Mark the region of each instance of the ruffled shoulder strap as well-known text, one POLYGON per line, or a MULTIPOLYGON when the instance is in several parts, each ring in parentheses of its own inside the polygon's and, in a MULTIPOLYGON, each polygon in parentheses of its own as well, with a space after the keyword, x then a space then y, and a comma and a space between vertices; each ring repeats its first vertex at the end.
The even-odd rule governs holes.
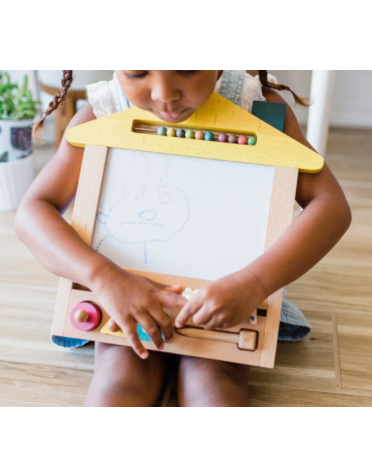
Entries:
POLYGON ((114 97, 113 92, 113 81, 101 81, 86 86, 88 97, 89 103, 93 106, 93 111, 96 117, 99 118, 112 114, 116 112, 114 97))
POLYGON ((121 88, 115 72, 112 81, 102 81, 88 85, 86 87, 88 95, 88 99, 93 108, 94 113, 98 119, 99 118, 124 110, 133 106, 125 96, 121 89, 121 88))
MULTIPOLYGON (((215 91, 222 96, 249 112, 252 112, 253 102, 256 101, 261 101, 265 102, 266 100, 262 93, 262 86, 258 76, 252 76, 245 71, 235 70, 225 70, 219 79, 216 84, 215 91)), ((269 75, 268 79, 272 82, 277 82, 274 76, 269 75)))
MULTIPOLYGON (((259 76, 252 76, 246 72, 244 80, 243 89, 240 104, 241 107, 249 112, 252 112, 253 102, 258 101, 266 102, 266 98, 262 95, 262 85, 260 81, 259 76)), ((273 83, 277 84, 277 80, 275 76, 268 74, 268 80, 273 83)))

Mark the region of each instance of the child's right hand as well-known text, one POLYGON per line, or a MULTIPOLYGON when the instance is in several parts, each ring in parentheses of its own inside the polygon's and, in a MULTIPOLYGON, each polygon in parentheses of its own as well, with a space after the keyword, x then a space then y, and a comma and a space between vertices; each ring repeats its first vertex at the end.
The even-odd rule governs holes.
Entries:
POLYGON ((90 287, 97 296, 100 303, 113 320, 122 330, 136 353, 143 359, 148 358, 148 352, 144 347, 137 334, 137 322, 148 333, 151 339, 160 351, 164 346, 161 330, 163 333, 165 342, 169 342, 173 335, 173 325, 171 319, 164 311, 163 307, 183 307, 187 302, 185 298, 178 294, 181 289, 181 285, 169 286, 152 281, 144 277, 127 272, 112 264, 102 269, 90 287))

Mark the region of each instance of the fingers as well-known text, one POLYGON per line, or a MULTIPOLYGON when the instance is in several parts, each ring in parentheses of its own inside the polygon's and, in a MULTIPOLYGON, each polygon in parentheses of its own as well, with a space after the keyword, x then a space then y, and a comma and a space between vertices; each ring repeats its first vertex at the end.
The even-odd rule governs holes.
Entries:
POLYGON ((190 318, 193 317, 196 312, 202 307, 203 303, 202 299, 200 299, 197 294, 189 301, 187 303, 181 310, 176 319, 175 323, 175 327, 179 328, 183 327, 190 318))
POLYGON ((130 324, 126 323, 123 327, 123 331, 133 349, 137 354, 140 358, 145 359, 149 356, 148 352, 143 345, 137 333, 137 323, 133 320, 130 324))
POLYGON ((193 317, 193 321, 196 325, 203 326, 204 326, 206 329, 210 327, 208 325, 213 318, 213 313, 209 310, 208 310, 207 306, 203 305, 194 315, 193 317))
POLYGON ((172 321, 169 316, 165 313, 163 309, 159 306, 160 307, 155 307, 148 310, 150 311, 148 311, 151 316, 161 328, 164 335, 165 341, 168 342, 172 339, 173 335, 173 326, 172 321))
POLYGON ((157 282, 148 278, 147 278, 150 283, 155 287, 160 290, 163 290, 174 293, 178 293, 181 291, 182 287, 180 284, 170 285, 165 284, 157 282))
POLYGON ((164 342, 160 332, 159 328, 153 318, 146 312, 142 311, 137 313, 136 319, 149 336, 158 349, 161 350, 164 348, 164 342))
POLYGON ((172 308, 177 307, 182 307, 188 302, 185 298, 180 295, 165 291, 162 291, 157 294, 159 303, 163 307, 168 307, 172 308))

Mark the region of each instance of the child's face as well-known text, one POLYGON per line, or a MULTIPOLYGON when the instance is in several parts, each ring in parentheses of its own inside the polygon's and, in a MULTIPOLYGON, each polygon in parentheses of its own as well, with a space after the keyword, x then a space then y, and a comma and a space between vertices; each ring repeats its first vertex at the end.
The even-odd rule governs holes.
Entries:
POLYGON ((136 71, 130 70, 115 70, 123 91, 128 100, 136 106, 144 110, 149 111, 156 115, 160 119, 169 123, 177 123, 185 121, 188 118, 201 106, 209 99, 214 90, 216 82, 222 71, 206 71, 202 70, 196 71, 187 70, 183 71, 143 70, 136 71))

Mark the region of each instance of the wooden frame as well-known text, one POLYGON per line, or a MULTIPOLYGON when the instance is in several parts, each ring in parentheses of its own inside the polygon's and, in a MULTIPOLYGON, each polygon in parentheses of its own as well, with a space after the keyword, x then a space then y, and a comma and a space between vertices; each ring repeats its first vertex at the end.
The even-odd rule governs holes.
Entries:
MULTIPOLYGON (((228 331, 237 335, 243 328, 257 333, 256 349, 249 351, 243 350, 230 342, 220 342, 181 335, 176 330, 172 342, 165 344, 164 352, 195 356, 270 368, 274 367, 280 319, 283 290, 279 290, 271 296, 259 308, 256 325, 248 319, 228 331)), ((120 122, 133 127, 133 117, 137 120, 148 120, 145 112, 133 109, 120 113, 89 123, 90 133, 86 132, 87 124, 71 129, 69 140, 76 145, 82 146, 83 142, 76 141, 80 131, 86 143, 84 156, 72 220, 72 226, 83 240, 90 246, 92 242, 96 217, 108 151, 108 145, 111 139, 102 133, 105 129, 103 122, 107 118, 106 124, 112 124, 112 118, 118 126, 117 116, 126 117, 126 121, 120 122), (100 145, 91 144, 96 141, 97 133, 96 126, 100 129, 100 145)), ((105 330, 109 317, 92 292, 83 289, 63 277, 59 289, 52 331, 54 335, 73 337, 79 339, 97 340, 103 342, 121 345, 129 345, 122 332, 114 333, 105 330), (77 330, 70 322, 70 314, 73 308, 82 301, 95 302, 102 310, 102 321, 98 327, 88 333, 77 330)), ((297 183, 299 164, 301 157, 294 160, 291 155, 292 167, 277 167, 277 157, 271 162, 267 159, 268 155, 265 150, 261 159, 265 165, 275 165, 269 215, 265 243, 265 250, 269 248, 279 237, 292 220, 293 208, 297 183)), ((178 283, 193 289, 202 287, 207 281, 145 272, 131 271, 166 284, 178 283)), ((214 150, 218 144, 207 144, 215 147, 212 152, 205 152, 204 143, 200 147, 199 141, 187 141, 192 154, 200 157, 215 158, 214 150)), ((315 157, 313 161, 309 160, 307 149, 296 142, 295 153, 302 147, 306 156, 306 167, 310 167, 313 173, 322 165, 322 158, 310 151, 315 157)), ((254 125, 250 124, 248 130, 254 131, 261 140, 260 130, 268 131, 269 126, 254 117, 254 125)), ((251 115, 227 101, 222 107, 230 113, 244 114, 244 119, 251 115)), ((280 139, 285 146, 283 150, 288 150, 287 137, 275 130, 274 144, 278 145, 277 134, 281 134, 280 139)), ((136 139, 145 150, 152 150, 153 146, 137 135, 136 139)), ((252 153, 248 146, 227 145, 231 149, 240 147, 241 152, 252 153)), ((194 127, 201 122, 188 120, 181 127, 194 127)), ((157 350, 151 341, 143 341, 143 345, 149 350, 157 350)), ((220 97, 213 98, 218 111, 222 114, 220 97)), ((175 318, 178 310, 166 310, 171 317, 175 318)), ((246 162, 257 163, 257 157, 249 156, 246 162)), ((211 105, 207 103, 206 116, 210 119, 211 105)), ((238 120, 235 124, 235 130, 242 123, 238 120)), ((225 124, 217 124, 216 131, 225 124)), ((121 147, 114 140, 114 147, 121 147)), ((168 153, 178 153, 174 149, 168 153)), ((173 138, 157 138, 168 140, 173 138)), ((208 123, 202 120, 204 126, 208 123)))

